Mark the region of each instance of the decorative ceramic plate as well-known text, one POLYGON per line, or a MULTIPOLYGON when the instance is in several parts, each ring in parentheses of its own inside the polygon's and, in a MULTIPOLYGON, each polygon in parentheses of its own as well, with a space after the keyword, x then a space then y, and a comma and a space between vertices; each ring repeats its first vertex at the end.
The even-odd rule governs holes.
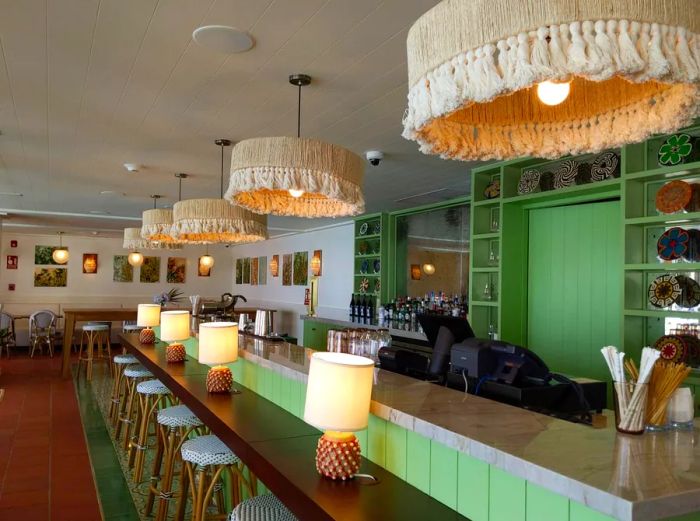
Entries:
POLYGON ((693 194, 692 186, 687 182, 679 180, 675 180, 665 184, 660 188, 656 195, 656 207, 658 211, 668 214, 682 211, 691 202, 693 194))
POLYGON ((360 268, 360 273, 363 274, 364 274, 368 273, 369 269, 369 261, 370 260, 366 259, 362 261, 360 268))
POLYGON ((600 154, 593 160, 591 167, 591 181, 596 182, 612 178, 619 177, 620 167, 619 155, 614 152, 608 151, 600 154))
POLYGON ((368 246, 367 242, 363 241, 358 244, 358 248, 359 254, 364 255, 368 253, 368 246))
POLYGON ((365 277, 361 279, 359 290, 360 288, 360 293, 365 293, 368 291, 369 287, 369 282, 368 278, 365 277))
POLYGON ((378 277, 375 281, 375 287, 374 289, 376 293, 380 292, 381 288, 381 281, 378 277))
POLYGON ((660 351, 660 357, 665 360, 676 362, 681 362, 685 360, 687 353, 687 348, 685 340, 681 337, 676 335, 666 335, 659 338, 654 344, 654 348, 660 351))
POLYGON ((365 222, 363 223, 362 223, 359 229, 359 235, 362 236, 366 235, 368 231, 368 224, 369 223, 365 222))
POLYGON ((373 226, 373 231, 372 233, 377 235, 381 233, 381 223, 380 221, 376 221, 373 226))
POLYGON ((681 295, 676 299, 676 303, 680 306, 686 308, 694 308, 700 304, 700 284, 690 277, 683 275, 677 275, 676 278, 678 281, 681 288, 681 295))
POLYGON ((657 246, 658 256, 663 260, 675 260, 680 258, 685 255, 689 247, 690 236, 687 231, 679 227, 673 227, 662 233, 657 242, 657 246))
POLYGON ((559 165, 554 172, 553 185, 555 189, 559 189, 575 185, 577 184, 576 179, 578 174, 579 164, 577 161, 571 160, 566 160, 559 165))
POLYGON ((487 185, 484 191, 484 195, 486 199, 492 199, 500 197, 500 178, 495 178, 487 185))
POLYGON ((653 280, 648 289, 648 299, 651 305, 656 307, 663 308, 671 306, 682 293, 681 287, 675 275, 669 274, 664 274, 653 280))
POLYGON ((691 154, 693 147, 693 139, 687 134, 670 135, 658 151, 658 163, 662 166, 673 166, 684 162, 691 154))
POLYGON ((374 273, 379 273, 381 269, 381 264, 379 259, 378 259, 374 261, 373 265, 374 273))
POLYGON ((541 171, 534 169, 530 169, 522 172, 518 185, 518 194, 522 195, 537 192, 541 189, 540 185, 541 171))

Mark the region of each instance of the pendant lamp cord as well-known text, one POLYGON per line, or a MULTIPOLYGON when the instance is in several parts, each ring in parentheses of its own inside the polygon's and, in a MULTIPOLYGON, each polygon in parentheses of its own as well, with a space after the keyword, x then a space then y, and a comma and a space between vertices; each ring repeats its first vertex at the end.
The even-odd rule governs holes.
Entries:
POLYGON ((224 144, 222 143, 220 147, 221 149, 221 164, 220 185, 220 198, 223 199, 223 195, 224 173, 224 144))
POLYGON ((178 196, 178 202, 182 201, 181 200, 182 186, 182 177, 179 177, 179 181, 178 196))
POLYGON ((297 133, 297 137, 300 138, 300 127, 301 107, 301 96, 302 86, 300 83, 298 86, 298 116, 297 133))

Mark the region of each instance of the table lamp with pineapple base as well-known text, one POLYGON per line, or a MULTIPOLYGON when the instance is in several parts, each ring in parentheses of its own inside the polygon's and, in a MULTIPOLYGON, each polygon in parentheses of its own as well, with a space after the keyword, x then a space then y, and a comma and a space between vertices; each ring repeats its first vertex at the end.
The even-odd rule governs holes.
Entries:
POLYGON ((178 363, 186 361, 186 351, 185 346, 180 342, 190 338, 190 315, 189 311, 181 310, 174 310, 170 311, 163 311, 161 314, 161 323, 160 340, 171 343, 166 348, 166 361, 169 363, 178 363))
POLYGON ((359 470, 361 461, 360 444, 353 432, 367 428, 374 372, 374 362, 368 358, 343 353, 327 352, 319 352, 312 355, 310 365, 304 415, 304 421, 324 431, 323 435, 319 440, 316 453, 316 469, 322 476, 335 480, 346 480, 355 476, 359 470))
POLYGON ((152 327, 160 324, 160 318, 161 306, 158 304, 139 304, 137 312, 137 326, 144 327, 139 333, 139 342, 143 344, 154 344, 156 339, 155 332, 152 327))
POLYGON ((203 364, 215 364, 208 372, 206 378, 206 388, 209 393, 232 393, 233 377, 231 370, 223 364, 232 363, 238 359, 238 324, 233 322, 211 322, 200 324, 199 332, 199 362, 203 364))

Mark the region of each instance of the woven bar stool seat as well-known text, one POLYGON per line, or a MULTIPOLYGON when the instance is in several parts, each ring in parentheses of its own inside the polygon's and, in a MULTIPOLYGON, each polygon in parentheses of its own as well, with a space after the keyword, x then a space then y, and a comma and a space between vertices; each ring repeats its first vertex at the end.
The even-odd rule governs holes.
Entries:
POLYGON ((85 331, 109 331, 109 327, 107 324, 99 323, 90 323, 83 325, 82 330, 85 331))
POLYGON ((269 494, 265 494, 242 501, 230 514, 228 521, 298 521, 298 519, 287 509, 285 505, 281 502, 273 495, 269 494))
POLYGON ((165 521, 168 516, 169 505, 173 499, 177 499, 177 514, 175 519, 181 519, 185 510, 188 487, 184 465, 180 466, 179 490, 173 490, 173 482, 178 462, 182 462, 181 457, 181 446, 194 435, 202 435, 206 430, 203 424, 191 410, 184 405, 175 405, 158 410, 157 418, 159 442, 153 464, 150 486, 145 511, 146 515, 150 517, 157 499, 158 505, 155 521, 165 521), (161 466, 164 470, 161 476, 161 466))
POLYGON ((139 365, 127 367, 124 372, 124 376, 130 378, 140 378, 151 377, 154 375, 144 367, 139 364, 139 365))
POLYGON ((134 364, 138 363, 138 359, 134 355, 128 354, 121 354, 113 356, 113 362, 120 365, 127 364, 134 364))
POLYGON ((122 327, 123 332, 126 333, 132 333, 141 331, 144 327, 136 325, 137 324, 124 324, 122 327))
POLYGON ((88 323, 82 326, 82 330, 80 342, 78 364, 78 377, 80 376, 81 368, 84 362, 86 367, 86 379, 91 382, 92 376, 93 362, 97 359, 106 359, 110 370, 112 369, 111 363, 110 326, 104 323, 88 323), (85 349, 84 342, 86 340, 85 349))
POLYGON ((183 460, 202 466, 211 465, 230 465, 239 463, 240 459, 215 435, 205 435, 186 441, 182 446, 182 456, 183 460))
POLYGON ((153 395, 170 394, 170 390, 163 383, 156 379, 140 382, 137 384, 136 391, 140 394, 153 395))

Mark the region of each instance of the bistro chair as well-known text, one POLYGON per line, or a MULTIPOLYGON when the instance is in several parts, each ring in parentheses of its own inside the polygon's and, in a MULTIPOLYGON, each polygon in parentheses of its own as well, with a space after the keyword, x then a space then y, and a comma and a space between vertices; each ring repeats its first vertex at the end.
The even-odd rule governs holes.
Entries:
POLYGON ((0 311, 0 334, 3 334, 0 337, 0 356, 1 358, 3 347, 6 351, 7 357, 10 358, 10 347, 16 347, 16 341, 14 321, 14 317, 6 312, 0 311))
POLYGON ((247 499, 238 504, 230 514, 228 521, 299 521, 286 507, 281 501, 271 494, 265 494, 247 499))
POLYGON ((33 357, 37 347, 43 354, 43 345, 47 344, 50 356, 53 357, 54 349, 54 343, 58 341, 60 336, 56 330, 57 318, 56 314, 49 310, 41 310, 31 314, 29 319, 30 339, 30 343, 32 347, 30 357, 33 357))

